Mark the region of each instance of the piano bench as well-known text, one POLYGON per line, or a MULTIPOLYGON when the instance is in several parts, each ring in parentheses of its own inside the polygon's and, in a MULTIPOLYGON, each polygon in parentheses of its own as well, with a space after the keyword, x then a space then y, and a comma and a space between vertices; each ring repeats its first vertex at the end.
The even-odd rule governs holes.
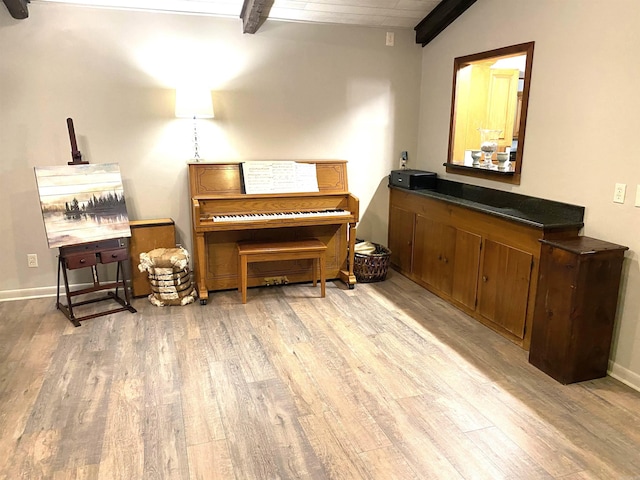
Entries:
POLYGON ((321 288, 321 297, 325 298, 325 254, 327 247, 324 243, 316 239, 305 239, 307 240, 272 242, 241 242, 237 243, 238 259, 238 289, 241 293, 243 305, 247 302, 247 278, 248 264, 252 262, 259 262, 306 259, 313 259, 313 286, 317 286, 317 274, 319 269, 321 288))

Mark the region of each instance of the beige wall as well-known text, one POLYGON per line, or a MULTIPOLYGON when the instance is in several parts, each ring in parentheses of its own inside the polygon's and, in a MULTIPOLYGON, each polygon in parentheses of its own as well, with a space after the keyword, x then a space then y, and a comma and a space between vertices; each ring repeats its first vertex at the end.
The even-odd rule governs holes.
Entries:
POLYGON ((418 166, 447 178, 585 206, 585 235, 628 246, 624 268, 611 360, 612 374, 640 389, 640 277, 638 259, 640 247, 640 208, 634 207, 637 186, 640 182, 640 162, 635 144, 640 130, 640 94, 638 90, 640 31, 636 22, 640 15, 640 3, 636 0, 482 0, 474 5, 423 50, 418 166), (445 173, 442 164, 447 154, 453 58, 526 41, 535 41, 532 79, 521 185, 515 187, 445 173), (628 184, 625 204, 612 203, 615 182, 628 184))
POLYGON ((33 173, 33 166, 64 165, 71 159, 65 118, 72 117, 83 158, 93 163, 120 163, 130 219, 172 217, 176 222, 179 240, 190 247, 190 215, 185 162, 192 156, 192 121, 174 118, 174 88, 195 79, 212 89, 216 119, 199 122, 200 156, 208 160, 277 159, 348 159, 350 190, 361 199, 360 237, 386 243, 387 194, 386 177, 404 149, 415 155, 421 49, 410 29, 395 31, 395 47, 386 47, 384 29, 268 22, 254 35, 243 35, 240 19, 94 9, 57 4, 34 3, 29 6, 30 18, 21 21, 13 20, 4 7, 0 7, 0 149, 3 187, 0 191, 1 250, 5 252, 0 280, 0 299, 54 292, 57 250, 48 250, 33 173), (26 253, 38 253, 40 268, 27 268, 26 253))

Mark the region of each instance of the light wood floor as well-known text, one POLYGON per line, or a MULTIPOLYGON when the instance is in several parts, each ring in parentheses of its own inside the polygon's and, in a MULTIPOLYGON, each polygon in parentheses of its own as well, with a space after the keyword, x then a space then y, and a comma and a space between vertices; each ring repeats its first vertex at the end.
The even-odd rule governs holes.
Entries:
POLYGON ((0 303, 0 476, 7 479, 383 479, 605 479, 640 478, 640 394, 609 377, 564 387, 526 362, 528 354, 393 271, 385 282, 358 285, 351 291, 338 282, 328 284, 325 300, 310 284, 249 290, 246 306, 235 291, 212 294, 207 306, 154 307, 145 299, 135 299, 136 314, 125 312, 86 321, 77 329, 56 309, 52 298, 0 303))

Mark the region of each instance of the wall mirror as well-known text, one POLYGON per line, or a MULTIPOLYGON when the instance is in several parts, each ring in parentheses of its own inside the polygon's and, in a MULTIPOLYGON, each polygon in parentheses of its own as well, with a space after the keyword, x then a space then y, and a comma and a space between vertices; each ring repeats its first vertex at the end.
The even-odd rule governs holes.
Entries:
POLYGON ((449 148, 446 166, 446 172, 481 177, 519 185, 523 159, 523 150, 533 56, 534 41, 456 58, 454 64, 449 148))

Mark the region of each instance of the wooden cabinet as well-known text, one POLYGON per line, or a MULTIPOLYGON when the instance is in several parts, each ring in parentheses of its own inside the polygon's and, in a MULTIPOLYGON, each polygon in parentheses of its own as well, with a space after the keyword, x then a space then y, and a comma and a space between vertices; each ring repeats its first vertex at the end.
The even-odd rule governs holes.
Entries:
POLYGON ((571 227, 548 231, 523 224, 506 220, 484 213, 408 191, 392 188, 390 192, 389 245, 392 252, 391 266, 437 295, 443 298, 520 346, 528 350, 531 336, 541 243, 542 238, 572 238, 577 236, 579 227, 571 227))
POLYGON ((388 246, 392 253, 390 263, 394 265, 402 271, 411 272, 413 268, 413 241, 414 235, 415 213, 391 204, 389 219, 389 225, 388 246))
POLYGON ((535 314, 529 356, 530 363, 564 384, 599 378, 606 375, 616 312, 622 265, 626 247, 587 237, 579 237, 571 240, 557 241, 542 241, 539 284, 535 306, 535 314))
POLYGON ((156 248, 174 248, 176 245, 174 220, 167 218, 162 219, 130 221, 131 237, 129 242, 129 246, 131 261, 131 279, 132 293, 134 297, 139 297, 151 294, 151 289, 146 271, 142 272, 138 269, 139 259, 140 253, 148 252, 156 248))

